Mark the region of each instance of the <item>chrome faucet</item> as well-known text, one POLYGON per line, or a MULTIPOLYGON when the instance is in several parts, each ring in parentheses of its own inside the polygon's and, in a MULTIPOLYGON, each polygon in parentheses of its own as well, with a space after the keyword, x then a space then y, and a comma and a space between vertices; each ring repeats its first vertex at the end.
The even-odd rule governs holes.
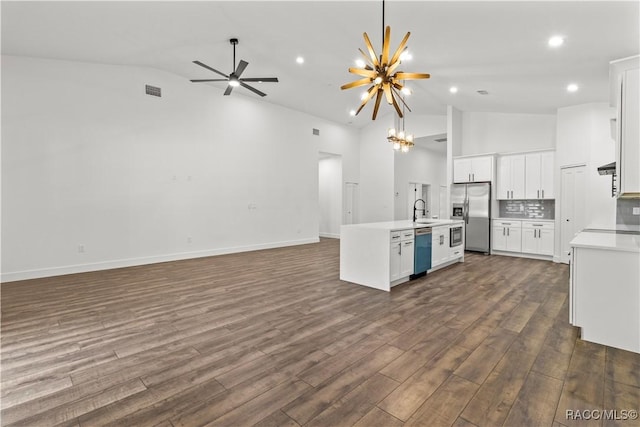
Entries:
POLYGON ((416 222, 417 218, 416 213, 417 211, 421 211, 424 217, 425 214, 426 216, 426 202, 422 199, 418 199, 414 202, 413 213, 413 222, 416 222), (417 209, 416 206, 419 201, 422 201, 423 205, 423 208, 421 209, 417 209))

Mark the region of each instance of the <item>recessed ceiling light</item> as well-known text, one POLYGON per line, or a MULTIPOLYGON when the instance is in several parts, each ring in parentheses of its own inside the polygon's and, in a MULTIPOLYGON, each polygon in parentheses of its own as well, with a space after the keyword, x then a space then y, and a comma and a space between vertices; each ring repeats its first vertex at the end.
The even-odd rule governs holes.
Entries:
POLYGON ((579 88, 580 87, 576 84, 572 84, 574 83, 567 85, 567 91, 570 92, 576 92, 579 88))
POLYGON ((366 65, 365 61, 361 59, 357 59, 355 62, 356 66, 360 68, 364 68, 366 65))
POLYGON ((302 56, 298 56, 296 59, 296 62, 299 64, 303 64, 304 62, 304 58, 302 56))
POLYGON ((354 116, 356 115, 356 111, 354 110, 350 110, 349 114, 351 115, 349 116, 354 116))
POLYGON ((454 94, 458 92, 458 88, 454 86, 452 86, 452 88, 451 86, 449 90, 450 92, 450 93, 454 94))
POLYGON ((402 61, 408 61, 412 59, 412 54, 407 51, 405 51, 401 54, 400 59, 402 61))
POLYGON ((564 42, 564 37, 560 36, 552 36, 548 41, 548 45, 551 47, 557 47, 561 46, 564 42))

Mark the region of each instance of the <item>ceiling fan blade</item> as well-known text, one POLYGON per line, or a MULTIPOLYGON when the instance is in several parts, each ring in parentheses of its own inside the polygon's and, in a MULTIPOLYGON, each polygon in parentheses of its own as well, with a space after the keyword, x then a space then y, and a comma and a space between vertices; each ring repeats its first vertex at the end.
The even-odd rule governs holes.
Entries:
POLYGON ((240 76, 243 72, 247 66, 248 64, 246 61, 242 60, 241 59, 234 73, 237 77, 241 77, 240 76))
POLYGON ((395 80, 396 79, 402 80, 413 79, 426 79, 430 78, 430 74, 426 73, 411 73, 399 72, 394 75, 395 80))
POLYGON ((224 93, 225 97, 226 96, 230 95, 233 89, 233 86, 229 85, 228 85, 224 93))
POLYGON ((396 50, 390 61, 391 64, 398 60, 405 49, 405 45, 410 35, 410 32, 407 32, 407 33, 396 50))
POLYGON ((366 97, 363 100, 361 104, 356 112, 356 115, 361 111, 369 100, 373 97, 374 93, 376 93, 376 86, 372 86, 372 87, 368 89, 366 97))
POLYGON ((382 59, 381 60, 382 64, 385 65, 389 64, 388 59, 389 59, 389 55, 390 33, 390 26, 387 26, 385 32, 383 43, 382 59))
POLYGON ((350 67, 348 70, 351 73, 365 77, 375 78, 378 74, 376 71, 350 67))
POLYGON ((194 61, 192 62, 200 66, 216 73, 228 79, 229 76, 211 67, 210 67, 203 63, 199 61, 194 61))
POLYGON ((372 120, 375 120, 377 116, 378 111, 380 104, 380 102, 382 98, 382 94, 383 90, 379 88, 377 92, 377 95, 373 112, 372 120))
POLYGON ((191 82, 209 82, 228 81, 228 79, 192 79, 191 82))
POLYGON ((279 82, 278 78, 274 77, 270 77, 266 78, 244 78, 240 79, 240 81, 249 82, 279 82))
POLYGON ((371 59, 362 49, 358 48, 358 49, 362 55, 365 59, 365 60, 369 67, 372 67, 373 65, 371 61, 371 59))
POLYGON ((255 93, 263 97, 266 96, 266 93, 260 91, 245 83, 241 81, 240 80, 240 85, 245 88, 250 90, 255 93))
POLYGON ((382 86, 388 104, 393 104, 394 100, 393 99, 393 95, 391 91, 390 85, 388 83, 384 83, 382 86))
POLYGON ((371 61, 375 68, 379 67, 380 65, 379 61, 366 32, 363 35, 365 42, 366 45, 369 52, 371 61))
POLYGON ((393 89, 394 94, 400 99, 406 109, 410 112, 412 112, 412 111, 408 105, 406 103, 403 98, 398 92, 397 90, 393 89))
POLYGON ((398 67, 401 63, 402 62, 398 60, 395 62, 391 63, 387 70, 387 75, 392 76, 394 72, 398 67))
POLYGON ((369 78, 362 78, 364 79, 357 80, 342 86, 341 87, 342 90, 348 89, 365 85, 369 84, 373 81, 369 78))
MULTIPOLYGON (((392 103, 397 113, 400 118, 403 118, 403 115, 401 110, 395 98, 392 93, 392 103)), ((391 88, 390 91, 391 93, 391 88)))

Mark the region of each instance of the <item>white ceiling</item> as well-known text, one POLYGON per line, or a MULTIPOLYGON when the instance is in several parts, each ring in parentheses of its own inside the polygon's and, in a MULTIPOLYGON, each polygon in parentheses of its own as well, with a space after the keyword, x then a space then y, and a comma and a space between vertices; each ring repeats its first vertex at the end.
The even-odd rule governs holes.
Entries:
MULTIPOLYGON (((227 39, 238 37, 237 57, 250 63, 242 77, 279 77, 280 83, 255 84, 269 95, 261 100, 281 105, 341 123, 362 127, 371 121, 372 104, 354 118, 347 113, 359 105, 362 89, 340 90, 340 86, 357 78, 346 71, 359 56, 358 48, 365 48, 361 33, 368 32, 376 51, 381 47, 382 3, 365 1, 287 1, 105 2, 3 2, 2 7, 2 54, 153 67, 168 71, 189 79, 218 77, 191 62, 199 60, 228 74, 232 67, 232 49, 227 39), (305 57, 305 63, 301 66, 294 61, 299 54, 305 57)), ((392 31, 392 50, 398 45, 405 32, 412 31, 408 44, 413 59, 402 64, 403 71, 430 73, 433 78, 410 83, 415 93, 406 100, 415 114, 445 114, 447 103, 465 111, 544 113, 553 114, 558 107, 608 100, 608 61, 639 54, 639 5, 638 1, 568 2, 463 2, 387 1, 385 18, 392 31), (548 48, 547 39, 554 34, 564 35, 567 43, 559 49, 548 48), (564 89, 572 81, 581 86, 578 92, 570 94, 564 89), (459 86, 459 93, 451 95, 447 89, 452 85, 459 86), (480 96, 476 90, 487 90, 490 95, 480 96)), ((207 83, 203 89, 223 93, 225 83, 207 83)), ((260 98, 240 88, 232 94, 260 98)), ((381 114, 391 114, 391 106, 382 106, 381 114)))

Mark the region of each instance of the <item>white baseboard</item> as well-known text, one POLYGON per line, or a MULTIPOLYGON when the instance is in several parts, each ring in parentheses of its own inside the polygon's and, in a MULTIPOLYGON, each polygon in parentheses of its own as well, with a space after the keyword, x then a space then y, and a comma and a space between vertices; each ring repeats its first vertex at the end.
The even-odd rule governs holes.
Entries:
POLYGON ((503 251, 496 251, 494 250, 490 253, 493 255, 498 255, 516 257, 526 258, 533 259, 548 261, 554 261, 553 256, 538 255, 534 254, 523 253, 503 251))
POLYGON ((320 232, 319 235, 320 237, 329 238, 333 238, 338 239, 340 238, 340 234, 332 233, 326 233, 320 232))
POLYGON ((283 247, 300 245, 319 242, 319 238, 310 238, 297 240, 276 242, 244 246, 178 253, 164 255, 105 261, 92 263, 45 268, 13 272, 2 272, 1 276, 1 283, 71 274, 104 270, 166 262, 197 258, 227 254, 283 247))

